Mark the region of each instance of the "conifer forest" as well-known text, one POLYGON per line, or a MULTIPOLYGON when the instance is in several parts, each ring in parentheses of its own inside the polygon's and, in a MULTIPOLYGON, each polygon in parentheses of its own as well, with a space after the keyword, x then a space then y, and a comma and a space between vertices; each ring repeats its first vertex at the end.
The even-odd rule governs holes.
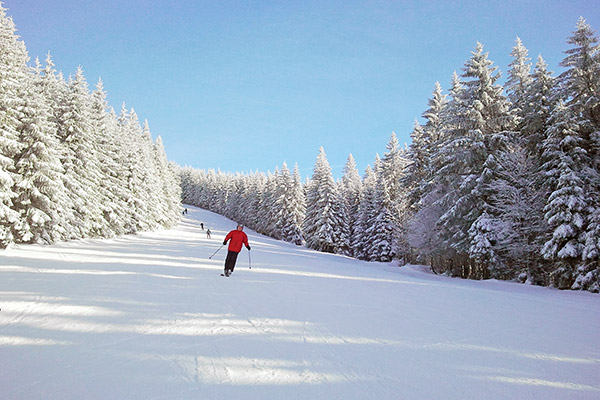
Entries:
POLYGON ((44 64, 37 60, 31 65, 25 45, 15 33, 15 24, 0 4, 0 249, 14 243, 35 243, 48 244, 58 241, 85 238, 104 238, 172 226, 180 220, 180 189, 174 165, 169 163, 160 137, 153 141, 147 122, 141 125, 134 110, 127 110, 124 105, 118 116, 108 105, 101 79, 91 93, 81 67, 67 78, 55 70, 53 61, 49 52, 44 64))

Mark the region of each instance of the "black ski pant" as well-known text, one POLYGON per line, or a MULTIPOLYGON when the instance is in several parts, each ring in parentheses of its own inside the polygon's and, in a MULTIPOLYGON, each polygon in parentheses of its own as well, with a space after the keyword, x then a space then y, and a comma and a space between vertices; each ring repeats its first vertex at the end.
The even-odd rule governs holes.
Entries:
POLYGON ((229 271, 233 272, 236 262, 239 253, 234 251, 228 250, 227 256, 225 262, 225 272, 229 271))

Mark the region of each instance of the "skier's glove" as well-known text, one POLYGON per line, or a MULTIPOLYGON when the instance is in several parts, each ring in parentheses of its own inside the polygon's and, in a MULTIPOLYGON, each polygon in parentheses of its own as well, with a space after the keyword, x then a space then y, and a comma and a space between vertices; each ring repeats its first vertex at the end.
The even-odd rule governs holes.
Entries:
POLYGON ((223 245, 226 245, 227 243, 227 241, 223 241, 223 245))
POLYGON ((250 246, 246 246, 247 249, 250 250, 251 250, 251 247, 250 246))

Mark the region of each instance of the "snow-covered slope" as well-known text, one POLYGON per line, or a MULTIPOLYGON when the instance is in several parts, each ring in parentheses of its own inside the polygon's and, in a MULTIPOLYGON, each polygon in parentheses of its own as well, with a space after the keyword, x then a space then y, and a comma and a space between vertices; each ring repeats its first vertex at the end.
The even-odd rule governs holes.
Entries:
POLYGON ((210 259, 234 223, 207 211, 188 207, 190 212, 176 229, 109 240, 76 241, 49 246, 18 246, 0 253, 0 393, 1 399, 179 399, 600 399, 600 296, 589 293, 567 292, 495 281, 474 282, 431 275, 424 268, 362 262, 335 255, 319 253, 261 236, 247 229, 252 251, 243 250, 232 278, 221 277, 225 247, 210 259), (213 231, 213 239, 207 239, 200 222, 213 231))

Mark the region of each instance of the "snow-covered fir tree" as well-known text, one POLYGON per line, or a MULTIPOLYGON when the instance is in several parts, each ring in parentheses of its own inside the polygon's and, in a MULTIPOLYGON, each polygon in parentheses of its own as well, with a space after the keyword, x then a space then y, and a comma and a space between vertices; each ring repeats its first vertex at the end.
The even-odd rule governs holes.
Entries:
POLYGON ((552 123, 546 144, 547 154, 555 149, 553 169, 547 169, 549 176, 553 171, 556 184, 548 200, 547 215, 553 238, 547 241, 542 250, 545 258, 558 259, 558 267, 552 274, 554 285, 563 288, 569 286, 577 289, 594 287, 597 291, 600 274, 596 249, 599 238, 598 224, 600 181, 600 155, 596 144, 600 129, 600 46, 594 32, 584 19, 580 17, 572 36, 566 41, 573 46, 565 52, 567 55, 560 64, 567 69, 558 78, 557 98, 566 103, 555 108, 551 119, 552 123), (563 207, 568 207, 568 218, 560 211, 561 197, 570 199, 563 207))
POLYGON ((29 58, 23 42, 19 40, 15 33, 16 29, 12 19, 6 15, 6 11, 0 3, 0 63, 2 67, 0 71, 0 216, 0 247, 4 247, 14 241, 13 231, 19 227, 19 213, 14 209, 13 200, 18 195, 14 192, 15 178, 15 157, 20 151, 21 144, 19 142, 20 109, 24 93, 23 81, 26 71, 29 58))
MULTIPOLYGON (((0 72, 0 248, 15 242, 51 243, 55 241, 89 237, 107 237, 135 231, 140 228, 154 228, 179 219, 179 198, 170 200, 170 208, 154 207, 155 214, 136 214, 131 207, 132 194, 129 177, 124 171, 140 157, 147 160, 141 168, 143 176, 141 188, 152 194, 144 200, 151 205, 150 196, 160 204, 166 194, 157 192, 156 188, 169 187, 173 196, 178 196, 178 184, 172 173, 159 174, 158 150, 148 133, 145 138, 140 134, 132 139, 117 121, 114 112, 108 112, 105 92, 100 81, 96 92, 90 93, 81 66, 66 82, 61 72, 55 71, 53 59, 48 52, 45 67, 36 59, 33 67, 27 67, 28 57, 24 43, 18 40, 12 19, 6 15, 6 10, 0 4, 0 60, 3 66, 0 72), (145 140, 145 145, 131 151, 131 143, 145 140), (138 218, 139 224, 131 223, 134 218, 138 218), (160 179, 173 180, 160 183, 160 179)), ((166 165, 163 148, 162 162, 166 165)))
POLYGON ((576 25, 576 29, 572 36, 568 38, 567 43, 574 46, 566 51, 567 56, 559 64, 567 69, 557 78, 560 84, 558 94, 559 98, 565 101, 573 116, 581 119, 580 123, 585 130, 600 130, 600 81, 598 77, 600 65, 600 45, 598 37, 584 18, 580 17, 576 25))
POLYGON ((443 166, 438 173, 448 174, 449 189, 445 196, 445 202, 449 207, 440 219, 439 224, 445 244, 457 252, 461 274, 472 277, 483 278, 489 276, 488 265, 494 258, 492 248, 486 244, 494 241, 485 233, 488 225, 487 221, 477 221, 489 219, 489 195, 485 184, 489 182, 493 171, 489 168, 495 164, 494 155, 505 143, 516 122, 509 109, 509 103, 502 94, 502 87, 496 83, 500 76, 483 50, 483 45, 478 43, 470 58, 464 65, 461 85, 453 84, 454 94, 451 103, 453 115, 448 125, 449 132, 438 157, 444 157, 443 166), (487 248, 488 252, 483 252, 482 248, 487 248))
POLYGON ((425 193, 434 173, 434 163, 433 154, 442 141, 444 126, 444 114, 447 103, 447 96, 442 93, 442 87, 437 81, 431 98, 428 102, 429 108, 422 115, 426 122, 423 126, 416 120, 411 135, 412 140, 407 157, 409 162, 406 168, 406 178, 402 181, 408 192, 408 206, 413 213, 418 211, 420 199, 425 193))
POLYGON ((366 167, 362 182, 362 187, 358 210, 357 227, 356 233, 351 243, 354 256, 360 259, 369 260, 371 251, 371 241, 369 229, 375 219, 376 211, 376 195, 377 175, 376 170, 379 169, 380 159, 377 155, 374 163, 375 170, 369 166, 366 167))
POLYGON ((442 93, 442 86, 436 82, 432 97, 428 102, 429 108, 422 115, 426 122, 423 126, 416 120, 411 135, 412 141, 407 155, 408 163, 405 176, 402 181, 407 194, 406 203, 407 220, 405 224, 407 246, 411 249, 411 262, 424 262, 431 259, 431 253, 433 241, 432 235, 436 230, 434 225, 420 223, 426 219, 429 222, 437 221, 442 214, 432 212, 435 208, 438 212, 440 207, 435 207, 432 202, 433 194, 438 192, 434 178, 436 170, 436 162, 435 155, 443 142, 445 114, 448 102, 446 95, 442 93), (423 226, 428 226, 430 230, 424 231, 423 226))
POLYGON ((101 197, 100 209, 111 233, 115 235, 121 235, 127 233, 125 229, 129 219, 127 205, 128 193, 125 189, 127 186, 125 168, 119 155, 122 150, 122 139, 118 132, 119 127, 115 115, 108 112, 108 105, 102 80, 99 80, 96 86, 96 90, 92 93, 91 106, 91 124, 96 136, 97 144, 97 155, 102 178, 98 183, 98 191, 101 197))
POLYGON ((510 54, 514 60, 509 64, 508 77, 505 87, 508 99, 511 103, 514 114, 520 119, 524 116, 527 105, 527 93, 532 82, 530 58, 528 56, 528 52, 518 36, 515 45, 510 54))
POLYGON ((100 207, 100 200, 97 190, 101 176, 94 134, 91 123, 91 102, 87 82, 83 74, 83 70, 80 66, 73 77, 71 76, 62 100, 62 105, 59 112, 58 137, 65 147, 61 160, 64 168, 63 182, 68 191, 73 207, 74 219, 69 223, 77 229, 73 233, 75 239, 90 236, 101 236, 106 233, 105 229, 105 222, 101 216, 100 207))
POLYGON ((389 262, 395 257, 394 248, 394 235, 398 235, 398 227, 391 194, 391 189, 388 185, 384 175, 382 163, 381 162, 376 174, 376 180, 373 203, 373 214, 370 216, 368 225, 365 231, 366 240, 364 244, 367 260, 389 262))
POLYGON ((348 226, 346 230, 350 238, 350 241, 348 251, 349 255, 354 255, 354 247, 353 242, 355 237, 360 234, 359 223, 358 221, 359 217, 359 208, 362 185, 361 179, 356 166, 356 163, 352 154, 349 154, 343 170, 343 175, 339 183, 339 190, 342 197, 347 215, 347 222, 348 226))
POLYGON ((541 160, 542 147, 542 143, 545 137, 551 110, 555 107, 555 78, 552 77, 552 72, 547 69, 547 64, 541 55, 539 55, 536 64, 532 77, 532 80, 525 94, 525 99, 521 104, 522 120, 520 126, 520 130, 523 143, 534 160, 541 160))
POLYGON ((588 206, 588 202, 585 195, 584 184, 581 174, 586 172, 587 155, 582 146, 583 141, 580 135, 579 128, 570 111, 566 106, 560 103, 553 111, 547 139, 544 144, 545 151, 544 155, 546 159, 553 160, 555 168, 547 172, 553 175, 554 191, 551 193, 544 211, 547 222, 552 231, 552 236, 543 246, 542 253, 545 258, 552 260, 559 266, 552 274, 553 283, 556 287, 563 288, 571 287, 575 278, 575 272, 580 263, 585 241, 586 217, 585 213, 588 206))
POLYGON ((158 215, 158 223, 160 227, 171 228, 179 221, 179 214, 181 207, 181 189, 179 179, 176 172, 177 166, 172 162, 169 163, 161 136, 158 136, 154 144, 154 158, 160 187, 159 191, 162 195, 159 202, 162 204, 162 213, 158 215))
POLYGON ((277 189, 279 170, 276 168, 275 172, 267 174, 265 185, 261 193, 260 204, 258 212, 258 221, 257 230, 266 235, 272 236, 278 239, 282 239, 276 229, 277 224, 276 213, 277 215, 276 206, 276 202, 278 194, 277 189))
POLYGON ((304 238, 308 247, 316 250, 333 253, 338 251, 339 246, 346 243, 339 241, 343 234, 340 232, 343 222, 340 215, 336 213, 336 203, 339 199, 336 186, 331 173, 331 168, 325 154, 323 147, 321 147, 314 166, 313 173, 310 183, 307 189, 306 202, 306 213, 303 225, 304 238))
POLYGON ((305 206, 305 201, 299 176, 297 164, 295 168, 293 176, 290 172, 285 161, 278 176, 277 188, 276 189, 277 197, 275 201, 276 219, 276 227, 277 235, 284 240, 299 245, 303 244, 302 228, 302 222, 304 218, 305 206))
POLYGON ((377 172, 376 199, 377 216, 373 228, 373 245, 386 251, 371 251, 372 258, 384 261, 388 261, 395 257, 408 257, 409 250, 406 245, 406 234, 405 229, 407 221, 408 212, 407 208, 408 190, 402 183, 406 175, 406 169, 408 162, 405 150, 400 147, 396 134, 392 133, 379 167, 377 172), (390 247, 388 255, 387 243, 390 247))
POLYGON ((22 79, 26 84, 23 94, 20 118, 20 123, 18 127, 20 148, 14 158, 15 162, 14 209, 20 214, 19 223, 14 232, 14 237, 17 242, 40 243, 51 243, 62 238, 64 233, 59 222, 62 217, 59 213, 60 205, 65 204, 66 193, 61 178, 63 170, 60 160, 60 147, 56 134, 56 126, 53 122, 52 112, 42 93, 42 86, 38 84, 40 80, 39 75, 25 74, 22 79))

